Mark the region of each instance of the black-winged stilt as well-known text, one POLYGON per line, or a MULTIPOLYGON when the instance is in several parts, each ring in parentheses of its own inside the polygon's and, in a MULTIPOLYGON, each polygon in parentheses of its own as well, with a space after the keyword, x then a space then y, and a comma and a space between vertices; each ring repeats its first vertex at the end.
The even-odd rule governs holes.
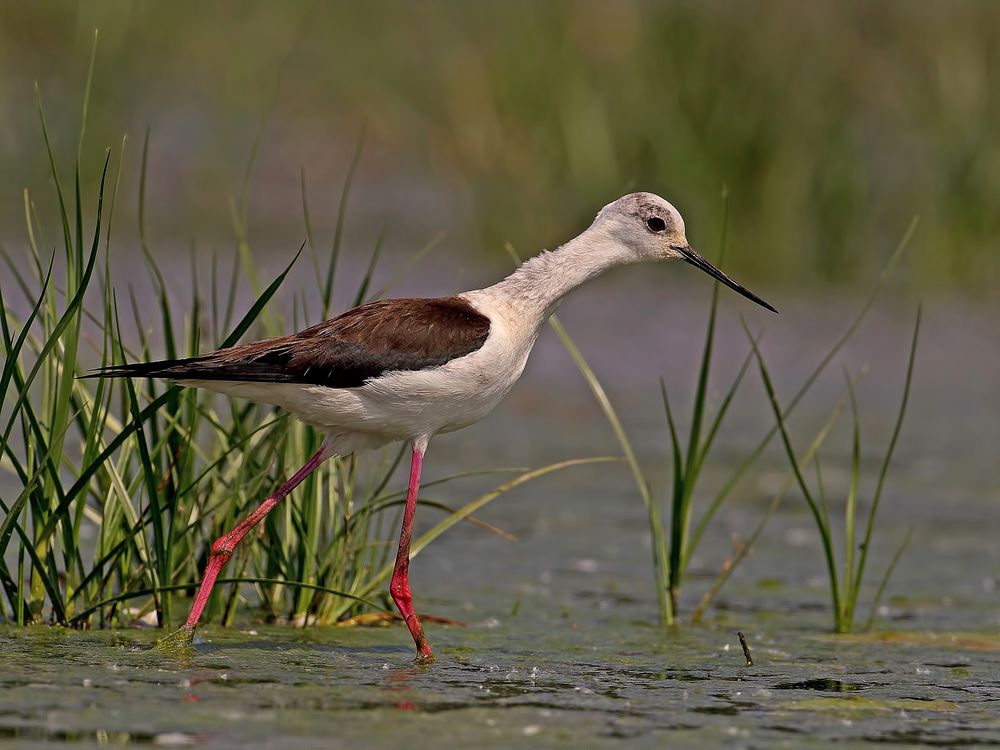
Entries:
POLYGON ((413 638, 420 659, 431 659, 432 653, 413 607, 408 579, 409 549, 423 457, 432 436, 466 427, 487 415, 517 382, 541 328, 565 294, 610 268, 641 262, 682 259, 755 302, 775 312, 774 308, 721 272, 689 246, 682 217, 671 204, 651 193, 632 193, 604 207, 588 229, 558 249, 529 259, 509 276, 491 287, 442 298, 384 300, 368 303, 298 333, 224 349, 193 358, 114 366, 96 374, 105 377, 162 377, 193 386, 281 407, 326 434, 320 449, 307 463, 235 528, 214 542, 204 576, 184 629, 192 635, 219 572, 243 537, 327 458, 407 440, 412 446, 412 461, 397 556, 389 590, 413 638))

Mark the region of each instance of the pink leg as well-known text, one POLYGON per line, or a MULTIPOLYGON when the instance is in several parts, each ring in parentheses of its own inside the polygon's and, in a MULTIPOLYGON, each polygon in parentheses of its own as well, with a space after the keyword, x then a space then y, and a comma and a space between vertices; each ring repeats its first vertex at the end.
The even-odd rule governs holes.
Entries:
POLYGON ((196 627, 220 571, 231 556, 237 544, 276 506, 296 487, 310 475, 330 455, 325 443, 316 454, 269 498, 232 530, 214 542, 202 581, 184 629, 192 631, 196 627))
POLYGON ((398 550, 393 574, 390 586, 390 593, 400 612, 412 636, 417 649, 419 660, 432 660, 433 656, 418 618, 413 609, 408 578, 409 555, 413 520, 418 493, 423 457, 427 442, 415 441, 413 448, 409 483, 406 499, 398 550))

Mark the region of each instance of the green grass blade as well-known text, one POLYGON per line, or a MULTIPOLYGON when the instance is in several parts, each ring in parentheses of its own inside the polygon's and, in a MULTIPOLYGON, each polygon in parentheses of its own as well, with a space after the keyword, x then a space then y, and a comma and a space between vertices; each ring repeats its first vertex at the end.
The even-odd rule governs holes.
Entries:
MULTIPOLYGON (((23 323, 21 330, 16 340, 12 342, 7 319, 7 306, 3 294, 2 285, 0 285, 0 312, 2 312, 2 324, 4 339, 4 350, 5 361, 3 370, 0 376, 0 403, 5 402, 8 387, 15 371, 19 366, 20 353, 35 321, 44 302, 52 277, 54 258, 53 253, 38 297, 30 313, 23 323)), ((5 444, 6 439, 0 442, 0 448, 5 444)))
POLYGON ((384 285, 367 299, 381 299, 394 289, 396 285, 406 277, 421 260, 444 240, 447 235, 443 232, 439 232, 408 258, 396 270, 384 285))
POLYGON ((331 308, 334 285, 341 247, 346 216, 346 211, 353 181, 363 152, 366 136, 367 126, 363 126, 351 160, 341 193, 338 208, 330 259, 327 268, 325 282, 322 290, 323 318, 329 317, 331 308))
POLYGON ((82 161, 83 145, 88 115, 90 98, 92 90, 93 77, 98 47, 99 31, 95 29, 93 35, 91 54, 88 66, 88 70, 86 80, 84 87, 84 95, 81 110, 81 118, 78 141, 77 156, 77 164, 79 165, 82 161))
POLYGON ((443 231, 433 237, 416 252, 411 254, 407 260, 401 264, 386 283, 369 297, 369 299, 382 299, 428 254, 439 245, 447 235, 443 231))
MULTIPOLYGON (((735 378, 727 392, 699 449, 697 460, 694 465, 692 483, 696 483, 696 479, 699 475, 710 450, 716 438, 730 406, 748 370, 753 354, 752 349, 743 362, 735 378)), ((697 548, 705 529, 718 506, 710 507, 696 525, 694 531, 689 537, 687 543, 684 547, 681 563, 682 570, 686 570, 692 555, 697 548)), ((759 343, 760 337, 755 340, 759 343)))
MULTIPOLYGON (((760 519, 749 537, 742 543, 734 556, 725 564, 716 580, 697 605, 690 620, 694 623, 700 622, 707 608, 716 597, 738 566, 750 553, 770 519, 777 510, 785 495, 795 482, 794 473, 790 472, 782 486, 772 499, 765 514, 760 519)), ((808 449, 799 460, 800 465, 807 465, 818 452, 835 424, 838 417, 846 403, 845 399, 841 399, 814 438, 808 449)))
POLYGON ((4 554, 17 523, 17 517, 25 505, 46 468, 46 461, 39 461, 39 466, 35 471, 23 484, 21 492, 8 509, 5 504, 6 515, 0 526, 0 558, 4 554))
POLYGON ((257 128, 241 184, 240 192, 237 204, 237 216, 239 225, 245 229, 248 212, 249 192, 253 174, 266 128, 266 115, 263 115, 257 128))
POLYGON ((82 268, 83 241, 83 219, 81 189, 81 169, 83 145, 85 135, 90 96, 92 87, 94 66, 96 60, 98 41, 98 33, 95 29, 93 40, 81 111, 81 119, 78 139, 74 186, 75 192, 76 245, 76 269, 82 268))
POLYGON ((854 581, 854 597, 855 601, 862 582, 876 516, 890 465, 893 458, 907 408, 911 389, 922 316, 922 309, 918 306, 906 372, 904 387, 899 410, 892 434, 880 471, 868 516, 864 537, 861 545, 857 569, 854 581))
POLYGON ((306 236, 306 240, 316 279, 322 279, 322 274, 319 264, 318 254, 314 240, 314 236, 308 203, 307 186, 305 168, 300 168, 300 190, 304 225, 306 236))
MULTIPOLYGON (((745 358, 718 408, 717 412, 701 446, 695 468, 697 476, 717 436, 725 417, 748 370, 753 358, 752 349, 745 358)), ((760 343, 760 336, 756 342, 760 343)))
POLYGON ((672 411, 665 379, 661 377, 660 381, 661 389, 661 396, 667 420, 670 439, 673 471, 673 496, 678 497, 682 491, 684 479, 684 467, 681 446, 672 411))
MULTIPOLYGON (((701 432, 703 424, 716 328, 720 285, 716 282, 712 287, 712 295, 702 356, 699 368, 695 398, 693 405, 687 453, 687 464, 685 468, 685 483, 682 504, 685 517, 689 513, 691 496, 697 480, 696 464, 700 454, 701 432)), ((723 191, 724 205, 721 235, 719 265, 723 263, 725 259, 728 218, 728 193, 723 191)), ((680 564, 681 550, 672 550, 676 563, 680 564)), ((683 537, 687 535, 688 520, 684 518, 683 537)), ((681 571, 674 569, 674 576, 679 575, 681 571)))
POLYGON ((841 632, 842 624, 841 594, 838 579, 831 532, 822 515, 820 509, 805 480, 799 463, 787 432, 781 408, 778 402, 771 379, 762 355, 749 330, 746 328, 746 333, 752 344, 760 373, 780 434, 784 448, 799 487, 814 517, 821 539, 829 577, 836 629, 841 632))
POLYGON ((69 211, 64 197, 53 151, 46 124, 46 123, 40 90, 36 82, 35 90, 36 94, 36 104, 42 133, 47 153, 50 171, 56 192, 59 211, 63 232, 66 252, 71 254, 73 245, 69 221, 69 211))
POLYGON ((36 277, 40 279, 42 275, 41 270, 42 265, 41 260, 41 253, 39 249, 39 245, 35 235, 34 227, 36 222, 33 217, 35 216, 34 205, 30 198, 30 194, 28 189, 24 188, 22 192, 25 221, 25 225, 28 239, 28 245, 30 252, 30 256, 35 266, 36 277))
POLYGON ((852 412, 852 434, 851 473, 847 498, 845 505, 845 547, 844 580, 846 589, 847 609, 847 621, 853 623, 854 607, 857 595, 854 589, 854 557, 856 514, 861 465, 860 432, 860 415, 853 385, 850 378, 845 374, 845 379, 852 412))
POLYGON ((270 300, 281 285, 289 272, 301 254, 305 246, 304 241, 293 258, 285 268, 265 290, 261 293, 248 311, 232 331, 223 341, 220 348, 225 348, 234 346, 255 321, 263 308, 270 300))
MULTIPOLYGON (((20 261, 15 261, 4 247, 0 245, 0 252, 11 276, 15 281, 29 305, 34 305, 37 297, 37 294, 22 273, 19 267, 20 261)), ((36 278, 40 281, 44 282, 44 273, 40 264, 36 266, 36 278)), ((13 317, 11 309, 5 308, 9 317, 13 317)), ((50 265, 54 257, 54 252, 50 257, 50 265)))
POLYGON ((900 544, 896 550, 880 581, 872 602, 870 613, 865 625, 865 631, 870 631, 877 613, 879 604, 889 580, 902 556, 909 545, 913 533, 914 527, 911 525, 900 544))
POLYGON ((386 235, 387 225, 383 224, 376 241, 373 251, 370 256, 368 266, 356 294, 352 307, 356 307, 364 302, 369 287, 382 249, 385 236, 386 235))
POLYGON ((405 455, 407 448, 405 443, 399 446, 395 453, 393 458, 388 464, 378 480, 373 486, 369 493, 369 502, 381 495, 405 455))
POLYGON ((229 329, 234 313, 237 294, 239 286, 240 271, 243 263, 241 255, 237 255, 235 259, 231 270, 224 314, 221 325, 217 323, 217 328, 216 332, 220 339, 217 348, 223 348, 223 340, 221 340, 221 331, 229 329))
MULTIPOLYGON (((23 576, 12 574, 4 561, 0 557, 0 586, 5 594, 13 615, 7 615, 6 609, 0 600, 0 616, 6 624, 16 624, 21 625, 25 624, 23 615, 28 609, 28 602, 24 599, 17 583, 18 579, 23 580, 23 576)), ((1 500, 0 505, 6 509, 1 500)))
POLYGON ((814 457, 813 462, 815 471, 818 502, 824 518, 828 527, 830 523, 830 516, 825 487, 825 483, 821 466, 821 457, 819 453, 814 457))

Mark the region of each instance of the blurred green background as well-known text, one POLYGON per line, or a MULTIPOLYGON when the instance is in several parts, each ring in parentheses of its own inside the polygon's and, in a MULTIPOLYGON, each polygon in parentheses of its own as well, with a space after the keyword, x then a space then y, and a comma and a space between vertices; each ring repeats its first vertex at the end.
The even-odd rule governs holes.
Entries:
POLYGON ((525 253, 561 242, 586 224, 601 205, 630 190, 661 192, 686 214, 691 240, 714 253, 722 185, 731 192, 733 245, 727 267, 751 280, 868 285, 915 213, 922 218, 904 272, 914 290, 961 289, 963 294, 993 295, 1000 277, 1000 3, 994 2, 398 2, 115 2, 4 2, 0 7, 0 240, 23 242, 23 187, 44 194, 45 164, 34 106, 34 81, 40 85, 59 158, 72 159, 93 29, 101 31, 87 147, 88 181, 95 179, 103 148, 130 134, 125 194, 134 193, 142 133, 152 128, 150 205, 158 233, 179 241, 228 233, 227 200, 239 187, 256 135, 262 133, 249 217, 258 252, 286 252, 301 239, 300 168, 305 168, 318 213, 331 213, 360 131, 368 128, 356 204, 361 221, 393 221, 416 246, 438 229, 447 229, 462 252, 502 261, 502 242, 509 240, 525 253))

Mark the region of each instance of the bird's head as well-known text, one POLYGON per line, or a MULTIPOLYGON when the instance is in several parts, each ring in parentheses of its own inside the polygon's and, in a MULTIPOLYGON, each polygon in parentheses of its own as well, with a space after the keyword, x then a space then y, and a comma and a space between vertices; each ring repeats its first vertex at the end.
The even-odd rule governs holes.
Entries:
POLYGON ((730 278, 693 249, 686 238, 684 221, 677 209, 663 198, 651 193, 638 192, 626 195, 604 207, 596 218, 592 228, 626 249, 636 262, 680 259, 698 268, 745 297, 772 311, 777 312, 771 305, 730 278))

